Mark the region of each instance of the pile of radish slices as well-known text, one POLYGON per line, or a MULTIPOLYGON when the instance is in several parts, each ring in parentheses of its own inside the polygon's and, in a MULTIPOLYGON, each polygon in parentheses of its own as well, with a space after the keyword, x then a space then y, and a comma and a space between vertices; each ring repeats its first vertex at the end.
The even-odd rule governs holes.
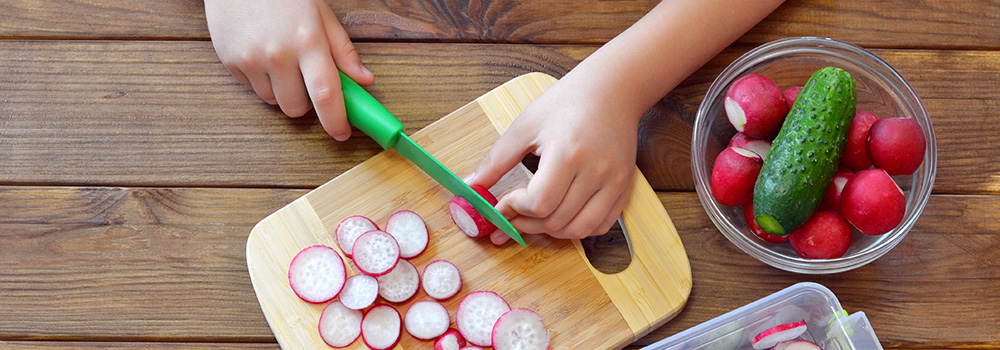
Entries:
POLYGON ((751 343, 752 348, 756 350, 768 349, 775 350, 824 350, 818 345, 810 341, 802 339, 796 339, 800 336, 807 330, 807 324, 805 320, 798 321, 781 324, 767 329, 757 334, 754 338, 751 343))
POLYGON ((319 336, 331 347, 340 348, 350 346, 360 337, 368 348, 377 350, 393 348, 399 341, 403 330, 415 338, 434 342, 434 350, 472 350, 490 347, 499 350, 514 350, 549 349, 550 335, 539 314, 527 309, 512 309, 500 295, 490 291, 476 291, 465 296, 457 306, 454 329, 448 309, 441 302, 458 294, 462 287, 461 273, 456 265, 446 260, 435 260, 423 266, 422 275, 410 260, 426 250, 430 236, 424 219, 414 211, 404 210, 390 215, 383 231, 368 217, 357 215, 344 218, 335 231, 337 245, 345 256, 350 257, 361 274, 348 277, 345 262, 333 247, 315 244, 302 250, 292 259, 288 269, 289 286, 299 298, 310 303, 328 303, 323 310, 318 323, 319 336), (421 287, 430 299, 414 302, 404 311, 394 306, 412 299, 421 287))

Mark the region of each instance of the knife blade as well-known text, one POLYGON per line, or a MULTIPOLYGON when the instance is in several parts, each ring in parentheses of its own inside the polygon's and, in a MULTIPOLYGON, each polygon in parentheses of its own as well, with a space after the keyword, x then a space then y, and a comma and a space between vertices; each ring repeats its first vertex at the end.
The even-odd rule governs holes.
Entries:
POLYGON ((485 218, 519 244, 526 247, 526 243, 517 231, 499 211, 451 171, 405 134, 403 124, 363 88, 343 73, 339 71, 346 112, 349 123, 368 135, 385 149, 394 149, 401 155, 409 160, 454 195, 464 198, 485 218))

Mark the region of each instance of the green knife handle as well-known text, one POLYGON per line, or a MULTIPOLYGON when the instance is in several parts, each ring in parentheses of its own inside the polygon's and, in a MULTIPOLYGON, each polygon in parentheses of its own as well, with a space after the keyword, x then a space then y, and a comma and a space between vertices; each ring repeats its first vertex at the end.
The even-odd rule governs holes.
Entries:
POLYGON ((385 149, 393 148, 400 136, 404 131, 404 125, 396 118, 380 103, 364 89, 342 72, 339 71, 346 112, 349 123, 359 129, 373 139, 385 149))

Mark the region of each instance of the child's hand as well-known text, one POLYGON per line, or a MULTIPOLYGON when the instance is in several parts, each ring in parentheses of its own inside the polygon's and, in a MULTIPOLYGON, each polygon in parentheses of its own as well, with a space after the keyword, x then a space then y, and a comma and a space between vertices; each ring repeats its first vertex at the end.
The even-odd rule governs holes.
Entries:
MULTIPOLYGON (((575 239, 604 234, 615 222, 625 205, 635 168, 638 116, 620 115, 625 111, 635 111, 634 107, 621 106, 625 101, 602 91, 599 83, 592 81, 581 82, 568 76, 553 86, 528 106, 494 145, 467 182, 489 188, 530 153, 540 156, 538 168, 526 188, 517 189, 503 197, 496 207, 523 233, 546 233, 556 238, 575 239)), ((499 230, 490 235, 494 244, 504 244, 509 238, 499 230)))
POLYGON ((346 117, 338 72, 338 68, 362 86, 371 85, 375 76, 362 65, 360 58, 348 36, 329 6, 322 0, 293 0, 289 1, 255 0, 235 1, 205 0, 206 14, 211 35, 218 56, 234 77, 242 83, 252 87, 265 102, 278 105, 288 117, 300 117, 314 108, 326 132, 341 142, 350 136, 351 130, 346 117))

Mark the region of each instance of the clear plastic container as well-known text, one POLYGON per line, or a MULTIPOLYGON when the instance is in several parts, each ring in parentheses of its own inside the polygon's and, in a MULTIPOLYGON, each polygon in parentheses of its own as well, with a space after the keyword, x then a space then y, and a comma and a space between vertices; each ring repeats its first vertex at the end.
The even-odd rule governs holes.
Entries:
POLYGON ((768 328, 780 324, 802 320, 807 321, 807 331, 797 339, 809 340, 819 345, 825 350, 883 349, 863 311, 847 315, 836 296, 827 288, 819 284, 810 282, 801 282, 761 299, 643 348, 645 350, 737 350, 752 349, 750 342, 755 335, 768 328))

